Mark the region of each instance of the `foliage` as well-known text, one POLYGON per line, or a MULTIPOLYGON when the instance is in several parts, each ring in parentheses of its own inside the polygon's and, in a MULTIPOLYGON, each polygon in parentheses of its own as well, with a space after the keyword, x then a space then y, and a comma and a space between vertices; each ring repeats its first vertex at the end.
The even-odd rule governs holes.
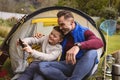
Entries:
POLYGON ((101 18, 96 22, 97 26, 98 28, 102 22, 105 21, 105 18, 101 18))
POLYGON ((0 26, 0 37, 1 37, 5 38, 8 34, 11 28, 9 27, 4 26, 0 26))
POLYGON ((6 20, 8 26, 13 27, 16 22, 17 24, 18 19, 14 17, 12 17, 6 20))
POLYGON ((117 22, 116 30, 116 34, 120 34, 120 19, 118 19, 117 22))
POLYGON ((107 7, 111 7, 116 9, 114 10, 118 10, 119 15, 120 15, 119 11, 120 13, 120 0, 58 0, 58 4, 55 5, 60 6, 66 6, 81 10, 86 13, 90 15, 91 16, 100 16, 101 10, 103 10, 107 7))
POLYGON ((116 9, 111 7, 105 7, 105 8, 101 10, 100 14, 100 18, 97 22, 97 26, 99 27, 101 23, 105 20, 110 19, 114 19, 115 21, 118 17, 118 13, 116 9))
POLYGON ((103 9, 102 8, 100 15, 100 17, 102 17, 106 19, 117 19, 118 17, 118 13, 116 9, 111 7, 107 7, 103 9))
POLYGON ((57 2, 56 6, 65 6, 73 8, 77 8, 78 6, 78 4, 76 0, 58 0, 58 4, 57 2))
POLYGON ((7 26, 7 21, 2 19, 0 19, 0 25, 3 26, 7 26))
POLYGON ((6 26, 13 27, 13 25, 19 20, 17 18, 13 17, 10 18, 5 20, 4 19, 0 19, 0 25, 2 26, 6 26))
POLYGON ((111 2, 110 6, 118 10, 119 15, 120 17, 120 0, 110 0, 111 2))
POLYGON ((24 14, 28 13, 26 14, 31 13, 34 11, 41 8, 49 6, 52 6, 56 4, 58 0, 0 0, 0 11, 10 12, 21 13, 26 13, 24 14))
POLYGON ((81 10, 86 13, 92 16, 98 16, 101 9, 107 5, 108 4, 108 0, 58 0, 58 4, 56 5, 61 6, 66 6, 81 10))
MULTIPOLYGON (((84 1, 84 0, 83 1, 85 5, 86 6, 82 5, 81 8, 81 10, 92 16, 99 16, 99 14, 100 10, 106 6, 108 2, 108 0, 88 0, 84 1)), ((79 5, 83 4, 80 2, 82 0, 77 0, 81 3, 79 5)))
POLYGON ((12 26, 16 23, 17 19, 13 17, 11 18, 10 18, 6 20, 0 19, 0 37, 1 37, 5 38, 8 34, 12 26))
POLYGON ((20 0, 22 1, 16 0, 0 0, 0 10, 3 11, 12 12, 25 13, 31 12, 29 6, 34 6, 30 4, 30 0, 20 0), (24 11, 22 10, 20 9, 24 9, 24 11))
POLYGON ((111 53, 117 50, 120 50, 120 44, 117 43, 120 41, 120 37, 119 39, 120 35, 112 35, 114 36, 109 36, 108 41, 108 53, 111 53))
POLYGON ((120 0, 0 0, 0 11, 14 12, 23 13, 30 13, 36 10, 37 9, 44 8, 42 7, 54 6, 56 3, 56 6, 64 6, 71 7, 76 9, 81 10, 86 13, 92 16, 99 16, 102 9, 104 9, 104 7, 112 7, 116 9, 117 10, 118 10, 120 16, 120 0))
POLYGON ((4 22, 4 20, 2 19, 0 19, 0 24, 3 24, 4 22))
POLYGON ((118 10, 120 16, 120 0, 0 0, 0 11, 14 12, 23 13, 30 13, 36 10, 44 7, 53 6, 56 4, 56 6, 65 6, 73 8, 80 10, 81 10, 86 13, 90 15, 91 16, 99 16, 102 9, 104 9, 106 7, 111 7, 116 9, 117 10, 118 10))
POLYGON ((117 22, 118 25, 120 25, 120 19, 118 19, 117 22))

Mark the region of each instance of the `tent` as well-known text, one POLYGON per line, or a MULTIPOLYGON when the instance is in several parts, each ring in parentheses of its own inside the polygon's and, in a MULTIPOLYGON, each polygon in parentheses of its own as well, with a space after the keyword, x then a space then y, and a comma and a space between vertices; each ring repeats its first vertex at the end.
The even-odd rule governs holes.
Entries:
POLYGON ((76 21, 82 25, 83 26, 87 27, 98 37, 103 41, 105 46, 102 48, 98 49, 98 55, 99 55, 98 59, 100 59, 100 56, 104 54, 106 46, 106 44, 105 39, 103 35, 99 29, 100 28, 97 28, 95 23, 93 19, 88 15, 83 12, 82 11, 67 7, 59 7, 53 6, 55 7, 49 7, 38 10, 26 16, 25 16, 19 21, 14 26, 11 30, 7 37, 3 42, 1 46, 2 55, 0 57, 0 65, 3 65, 7 57, 10 56, 12 68, 14 72, 21 72, 25 66, 21 66, 19 65, 26 64, 26 62, 22 60, 24 60, 24 55, 20 48, 18 47, 16 47, 16 42, 18 38, 23 38, 31 36, 38 32, 43 33, 41 34, 47 35, 49 34, 51 30, 54 25, 57 25, 57 17, 56 15, 58 11, 63 10, 68 10, 72 12, 74 16, 75 20, 76 21), (18 60, 19 58, 19 62, 18 60), (19 66, 21 67, 18 67, 19 66))

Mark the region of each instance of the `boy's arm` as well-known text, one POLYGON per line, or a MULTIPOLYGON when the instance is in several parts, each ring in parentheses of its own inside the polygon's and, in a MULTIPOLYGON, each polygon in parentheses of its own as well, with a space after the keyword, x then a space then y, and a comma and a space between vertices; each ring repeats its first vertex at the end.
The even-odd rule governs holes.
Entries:
POLYGON ((26 43, 31 45, 34 44, 41 44, 43 42, 44 38, 45 37, 40 38, 32 37, 27 37, 29 38, 25 38, 21 40, 26 43))
POLYGON ((50 51, 49 53, 45 53, 34 50, 33 51, 31 54, 35 59, 42 61, 52 61, 57 59, 62 52, 62 48, 60 44, 59 46, 58 46, 55 48, 51 50, 50 51))

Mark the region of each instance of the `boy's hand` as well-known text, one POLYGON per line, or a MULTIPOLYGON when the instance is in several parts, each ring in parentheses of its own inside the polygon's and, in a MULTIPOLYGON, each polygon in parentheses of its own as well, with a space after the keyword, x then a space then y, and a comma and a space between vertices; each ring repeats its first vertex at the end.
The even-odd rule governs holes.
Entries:
POLYGON ((19 37, 19 43, 21 47, 22 45, 22 48, 26 47, 25 43, 24 45, 24 41, 22 41, 19 37))
POLYGON ((23 48, 27 46, 23 43, 25 42, 20 39, 20 38, 16 40, 18 41, 16 43, 17 47, 18 45, 22 47, 23 48))
MULTIPOLYGON (((32 53, 34 51, 32 49, 27 43, 23 42, 23 45, 26 46, 22 48, 22 50, 28 52, 28 53, 32 53)), ((20 45, 19 40, 18 38, 17 43, 17 45, 20 45)))
POLYGON ((23 44, 27 46, 23 48, 23 50, 29 53, 32 53, 33 51, 33 49, 26 43, 23 44))
POLYGON ((44 36, 43 34, 39 33, 35 33, 35 35, 33 35, 33 37, 40 38, 44 36))

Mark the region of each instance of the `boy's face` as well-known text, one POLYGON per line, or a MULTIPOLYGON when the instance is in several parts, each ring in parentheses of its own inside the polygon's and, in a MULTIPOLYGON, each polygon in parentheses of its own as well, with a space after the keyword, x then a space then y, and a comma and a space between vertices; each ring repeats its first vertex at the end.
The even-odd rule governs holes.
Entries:
POLYGON ((49 36, 49 39, 48 40, 50 44, 54 45, 61 42, 62 40, 60 36, 61 34, 57 31, 53 29, 49 36))

